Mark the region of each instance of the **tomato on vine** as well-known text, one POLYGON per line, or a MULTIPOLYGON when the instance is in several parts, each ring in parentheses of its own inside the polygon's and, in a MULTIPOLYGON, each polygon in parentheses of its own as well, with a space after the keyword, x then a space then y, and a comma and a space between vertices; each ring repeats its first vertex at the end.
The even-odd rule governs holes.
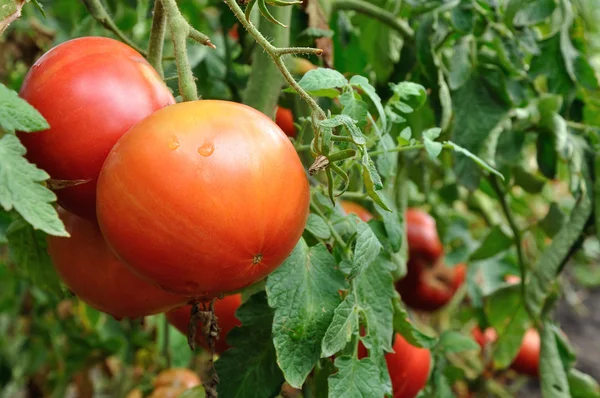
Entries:
POLYGON ((357 215, 362 221, 367 222, 375 217, 364 207, 354 202, 341 200, 342 209, 348 214, 352 213, 357 215))
POLYGON ((301 236, 308 217, 309 189, 306 172, 292 144, 271 119, 250 107, 227 101, 203 100, 181 103, 159 110, 131 129, 115 146, 103 166, 98 183, 98 218, 101 229, 110 246, 124 262, 149 281, 170 292, 205 299, 240 290, 264 278, 284 261, 292 251, 301 236))
POLYGON ((417 257, 433 261, 437 260, 443 253, 443 247, 437 232, 435 219, 427 213, 419 209, 413 208, 408 208, 405 214, 407 237, 410 257, 417 257))
POLYGON ((38 110, 49 123, 50 129, 40 132, 19 134, 20 140, 27 149, 27 159, 50 174, 61 206, 77 215, 91 219, 95 219, 96 182, 104 160, 115 143, 131 127, 156 110, 175 103, 173 95, 150 64, 134 49, 116 40, 102 37, 82 37, 59 44, 43 55, 32 67, 26 76, 19 94, 38 110))
POLYGON ((67 286, 78 298, 100 311, 110 314, 116 318, 137 318, 166 311, 185 303, 187 299, 181 296, 171 294, 147 283, 138 277, 121 262, 107 246, 96 223, 79 217, 59 208, 59 213, 71 237, 66 237, 47 236, 48 250, 54 266, 60 277, 67 286))
POLYGON ((291 110, 289 109, 278 106, 276 112, 276 116, 275 120, 277 124, 283 131, 287 136, 292 137, 296 137, 296 129, 294 123, 293 115, 291 110))

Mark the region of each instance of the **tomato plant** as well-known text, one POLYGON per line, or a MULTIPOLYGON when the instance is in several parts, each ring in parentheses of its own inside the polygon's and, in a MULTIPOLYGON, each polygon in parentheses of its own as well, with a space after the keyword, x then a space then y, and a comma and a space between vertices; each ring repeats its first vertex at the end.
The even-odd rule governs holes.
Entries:
POLYGON ((246 106, 230 102, 204 100, 204 101, 177 104, 156 112, 130 130, 111 151, 102 169, 98 184, 98 220, 102 231, 109 244, 127 264, 150 281, 170 292, 201 298, 210 298, 242 289, 262 279, 283 262, 293 249, 301 234, 307 218, 309 194, 305 172, 290 142, 277 126, 264 115, 246 106), (164 197, 169 197, 169 207, 163 205, 164 197), (171 165, 168 169, 163 167, 164 161, 171 165), (246 225, 243 230, 232 225, 246 225), (278 200, 285 195, 285 204, 278 200), (239 119, 230 118, 234 112, 239 119), (183 216, 179 209, 187 209, 183 216))
POLYGON ((27 158, 33 163, 47 171, 56 182, 58 201, 61 206, 77 215, 93 219, 95 215, 96 182, 102 165, 111 148, 128 129, 158 109, 175 103, 173 96, 154 69, 137 51, 119 41, 102 37, 84 37, 67 41, 53 48, 36 61, 24 80, 19 94, 38 110, 50 125, 50 129, 32 134, 22 133, 19 138, 27 150, 27 158))
POLYGON ((593 336, 597 327, 600 245, 598 203, 600 199, 600 79, 598 18, 593 0, 407 1, 388 0, 274 1, 205 0, 200 2, 87 0, 49 2, 5 0, 0 7, 0 398, 19 396, 125 396, 143 398, 179 394, 185 397, 436 397, 489 396, 600 397, 600 368, 593 336), (155 385, 156 375, 168 369, 188 369, 203 385, 155 385))
POLYGON ((53 264, 65 285, 82 300, 98 310, 111 314, 116 318, 137 318, 163 312, 182 304, 188 301, 183 297, 171 294, 145 282, 128 269, 113 253, 106 244, 96 223, 79 217, 60 208, 59 212, 67 230, 72 236, 62 237, 48 236, 48 251, 53 264))
MULTIPOLYGON (((236 318, 235 313, 241 304, 242 299, 240 294, 226 296, 215 302, 215 314, 218 318, 221 331, 221 335, 215 344, 215 353, 221 353, 229 348, 226 337, 233 328, 241 325, 240 321, 236 318)), ((166 314, 168 321, 184 334, 188 333, 188 326, 190 319, 191 306, 185 306, 170 311, 166 314)), ((204 338, 201 334, 197 334, 195 342, 208 351, 209 347, 204 338)), ((198 329, 201 329, 202 324, 198 322, 198 329)))

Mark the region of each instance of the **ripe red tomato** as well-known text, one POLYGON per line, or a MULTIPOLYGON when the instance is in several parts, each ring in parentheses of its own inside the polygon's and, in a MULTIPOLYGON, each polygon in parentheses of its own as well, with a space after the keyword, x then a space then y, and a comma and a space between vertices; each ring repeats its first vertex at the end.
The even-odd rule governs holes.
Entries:
POLYGON ((271 119, 248 106, 228 101, 203 100, 181 103, 159 110, 134 127, 120 139, 107 158, 98 180, 97 209, 99 223, 106 240, 118 256, 139 274, 168 291, 205 300, 219 295, 238 291, 264 278, 282 263, 290 254, 301 236, 308 217, 309 187, 306 172, 292 144, 271 119))
POLYGON ((407 233, 407 237, 410 257, 417 257, 433 261, 437 260, 443 253, 443 247, 437 232, 435 219, 425 212, 421 210, 413 208, 408 208, 405 215, 407 233))
POLYGON ((100 37, 83 37, 64 42, 44 54, 32 67, 26 76, 19 94, 38 110, 46 119, 51 127, 46 131, 18 135, 27 150, 27 159, 50 174, 51 178, 59 180, 91 180, 83 184, 56 190, 59 204, 67 210, 90 219, 95 219, 96 182, 104 160, 115 143, 128 129, 158 109, 175 103, 172 94, 156 72, 142 56, 130 47, 116 40, 100 37))
POLYGON ((375 217, 371 214, 368 210, 362 206, 356 203, 342 200, 341 205, 346 214, 350 214, 352 213, 357 215, 362 221, 367 222, 375 217))
MULTIPOLYGON (((516 372, 534 377, 538 377, 539 373, 539 363, 541 342, 539 334, 537 330, 533 328, 529 328, 525 333, 518 353, 511 365, 511 368, 515 370, 516 372)), ((474 338, 479 344, 483 348, 489 344, 494 343, 498 337, 496 331, 491 328, 487 328, 483 333, 478 326, 471 331, 474 338)))
POLYGON ((530 327, 526 332, 522 341, 520 350, 513 362, 511 366, 514 370, 522 374, 525 374, 534 377, 538 377, 539 373, 539 363, 541 342, 539 334, 536 329, 530 327))
POLYGON ((418 258, 409 261, 407 276, 396 283, 396 289, 400 294, 403 301, 412 308, 423 311, 433 312, 445 306, 452 298, 456 292, 464 282, 466 278, 466 264, 458 264, 450 269, 444 265, 429 269, 422 259, 418 258))
MULTIPOLYGON (((415 347, 405 340, 400 334, 396 334, 395 341, 393 345, 394 353, 387 353, 385 357, 392 384, 393 394, 393 398, 414 398, 426 386, 429 375, 431 360, 431 354, 429 350, 422 348, 415 347)), ((367 356, 367 351, 361 342, 358 354, 359 358, 363 358, 367 356)))
POLYGON ((166 311, 186 303, 187 299, 181 296, 173 295, 147 283, 136 276, 118 260, 106 244, 96 223, 79 217, 67 212, 63 209, 59 209, 59 214, 71 236, 67 238, 63 237, 47 236, 48 250, 56 270, 67 287, 83 301, 100 311, 110 314, 116 318, 137 318, 166 311))
MULTIPOLYGON (((217 300, 214 307, 215 313, 218 319, 219 326, 221 330, 220 337, 215 343, 215 352, 219 354, 223 352, 229 348, 226 339, 227 334, 236 326, 241 326, 241 322, 235 317, 235 313, 241 304, 242 300, 241 294, 237 293, 217 300)), ((168 321, 180 331, 187 335, 191 309, 191 306, 187 305, 170 311, 166 314, 168 321)), ((196 340, 197 344, 206 350, 210 349, 201 332, 202 325, 198 321, 196 340)))
POLYGON ((296 137, 296 129, 294 125, 293 115, 290 109, 279 107, 277 107, 275 120, 277 125, 281 128, 286 135, 290 137, 296 137))

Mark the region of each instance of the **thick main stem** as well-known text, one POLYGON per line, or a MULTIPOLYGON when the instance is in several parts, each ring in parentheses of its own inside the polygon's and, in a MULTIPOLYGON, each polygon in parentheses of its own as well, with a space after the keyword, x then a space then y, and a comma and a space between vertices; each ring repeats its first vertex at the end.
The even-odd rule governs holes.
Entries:
POLYGON ((147 58, 149 62, 159 74, 161 78, 164 78, 164 71, 162 65, 162 58, 166 28, 166 16, 163 9, 162 0, 155 0, 153 12, 153 17, 147 58))
POLYGON ((333 10, 352 10, 378 20, 400 33, 404 38, 414 38, 414 32, 410 26, 405 21, 395 17, 395 16, 388 11, 366 1, 360 0, 335 0, 332 5, 333 10))
MULTIPOLYGON (((252 70, 245 90, 243 94, 243 102, 248 105, 264 113, 274 119, 276 106, 284 83, 284 79, 278 70, 278 66, 274 64, 269 54, 264 51, 262 47, 257 46, 254 50, 253 55, 252 70)), ((261 16, 260 21, 260 32, 265 37, 272 38, 271 45, 275 47, 287 47, 289 44, 289 30, 283 27, 270 22, 261 16)), ((289 25, 291 18, 291 7, 273 7, 272 15, 276 19, 280 21, 285 25, 289 25)))

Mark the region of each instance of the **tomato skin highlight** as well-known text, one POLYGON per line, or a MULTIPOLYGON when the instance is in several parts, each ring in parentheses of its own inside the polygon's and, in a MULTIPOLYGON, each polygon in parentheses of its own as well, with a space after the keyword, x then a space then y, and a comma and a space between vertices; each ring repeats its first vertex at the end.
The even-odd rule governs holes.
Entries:
MULTIPOLYGON (((414 398, 426 386, 429 375, 431 363, 431 355, 430 351, 424 348, 415 347, 403 338, 401 334, 396 333, 393 347, 394 353, 387 353, 385 357, 392 384, 393 394, 393 398, 414 398)), ((367 351, 363 344, 359 342, 358 353, 359 360, 367 356, 367 351)))
POLYGON ((203 100, 178 104, 159 110, 131 129, 114 147, 103 166, 98 183, 97 211, 100 227, 108 243, 119 257, 138 274, 168 291, 204 300, 223 294, 236 292, 264 278, 287 258, 300 238, 308 218, 309 188, 306 172, 291 142, 270 118, 248 106, 228 101, 203 100))
POLYGON ((296 137, 296 129, 294 125, 293 115, 290 109, 284 108, 278 106, 276 110, 276 115, 275 120, 276 124, 280 127, 285 134, 290 137, 296 137))
POLYGON ((48 251, 57 272, 68 288, 82 300, 97 310, 110 314, 117 319, 126 318, 137 318, 163 312, 184 304, 188 301, 185 297, 173 295, 147 283, 135 275, 117 259, 106 244, 96 223, 79 217, 59 208, 59 214, 71 236, 70 238, 51 236, 47 236, 48 251))
MULTIPOLYGON (((215 352, 219 355, 229 348, 226 339, 227 334, 236 326, 241 326, 241 322, 236 318, 235 313, 242 303, 242 298, 240 293, 232 295, 226 296, 222 299, 217 299, 215 303, 214 310, 217 317, 219 326, 221 330, 219 339, 215 341, 215 352)), ((191 310, 191 306, 188 305, 169 311, 166 315, 169 322, 185 335, 187 335, 191 310)), ((196 343, 208 351, 209 347, 202 334, 202 325, 199 321, 197 325, 196 343)))
POLYGON ((346 201, 342 200, 341 202, 342 209, 348 214, 356 214, 362 221, 367 222, 375 217, 364 207, 354 202, 346 201))
POLYGON ((83 217, 95 220, 96 182, 104 160, 115 143, 128 129, 156 110, 175 103, 173 96, 158 74, 138 52, 119 41, 102 37, 82 37, 59 44, 43 55, 32 67, 26 76, 19 95, 37 109, 46 119, 51 127, 47 130, 33 133, 18 133, 20 140, 27 149, 27 159, 50 174, 51 178, 59 180, 91 180, 84 184, 55 190, 59 204, 67 210, 83 217))

